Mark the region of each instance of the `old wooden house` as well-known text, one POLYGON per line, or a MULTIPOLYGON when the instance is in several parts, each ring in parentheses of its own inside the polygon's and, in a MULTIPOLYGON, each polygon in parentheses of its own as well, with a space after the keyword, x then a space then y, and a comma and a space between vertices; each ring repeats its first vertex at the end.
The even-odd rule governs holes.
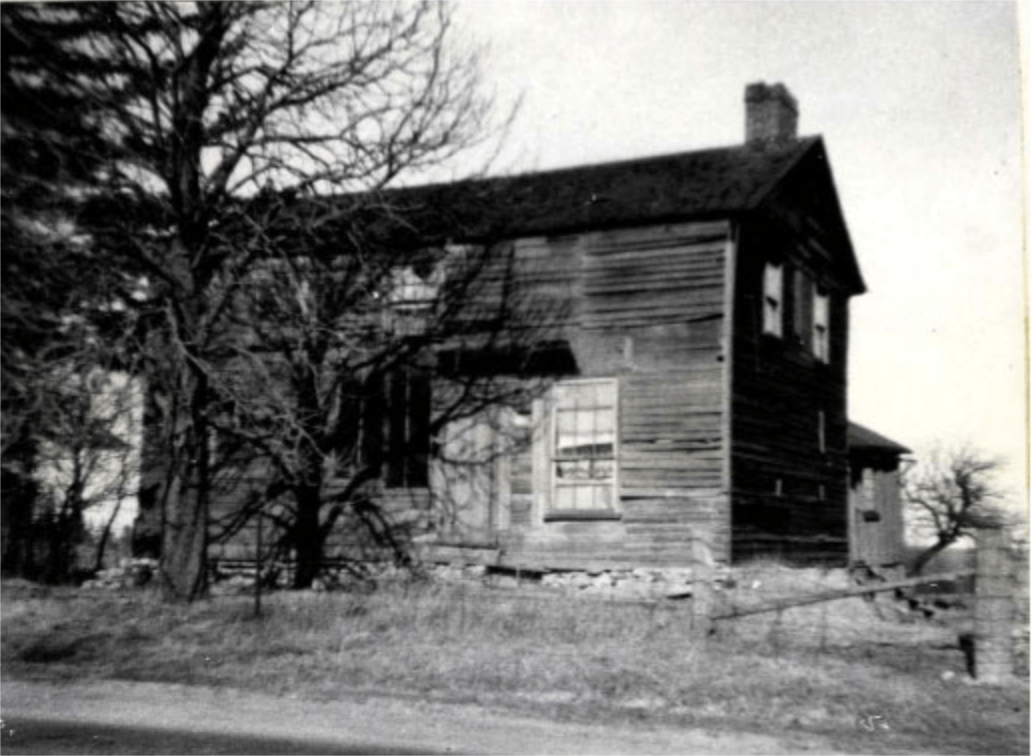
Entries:
MULTIPOLYGON (((568 304, 547 390, 527 406, 494 414, 490 422, 457 424, 423 446, 454 460, 470 448, 498 450, 481 465, 454 466, 424 454, 415 468, 383 482, 382 495, 427 513, 419 544, 434 559, 479 559, 513 567, 681 566, 702 558, 722 564, 767 555, 798 562, 844 563, 849 559, 896 560, 896 544, 879 546, 878 534, 898 526, 898 506, 889 479, 904 448, 848 423, 847 386, 850 299, 865 290, 822 138, 797 136, 798 104, 784 86, 760 84, 745 89, 745 142, 727 147, 535 173, 477 183, 474 188, 506 222, 482 236, 473 222, 458 243, 508 244, 517 260, 532 268, 535 287, 568 304), (521 440, 508 447, 499 438, 521 440)), ((418 431, 431 403, 432 387, 412 392, 402 386, 392 426, 418 431)), ((406 190, 429 205, 461 202, 469 184, 452 192, 446 187, 406 190)))

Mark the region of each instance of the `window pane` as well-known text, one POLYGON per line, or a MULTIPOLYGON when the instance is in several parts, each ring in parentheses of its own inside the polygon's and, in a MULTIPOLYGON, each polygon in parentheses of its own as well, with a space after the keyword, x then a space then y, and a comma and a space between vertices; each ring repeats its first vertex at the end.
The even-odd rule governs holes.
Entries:
POLYGON ((781 266, 767 263, 764 273, 763 322, 763 332, 777 336, 782 336, 782 302, 783 272, 781 266))
POLYGON ((576 420, 576 428, 577 446, 583 446, 589 445, 593 442, 594 434, 594 412, 587 410, 583 410, 577 413, 576 420))
POLYGON ((616 385, 612 382, 596 385, 596 401, 597 405, 609 407, 615 407, 616 401, 616 385))
POLYGON ((588 480, 590 477, 590 461, 586 460, 577 460, 579 461, 560 462, 556 464, 556 476, 558 481, 565 481, 588 480))
POLYGON ((594 508, 594 500, 595 486, 578 486, 571 489, 574 493, 575 498, 573 508, 579 510, 589 510, 594 508))
POLYGON ((555 508, 560 509, 569 510, 574 508, 574 492, 576 490, 572 487, 557 487, 555 494, 555 508))
POLYGON ((600 460, 592 461, 591 476, 592 480, 612 480, 615 468, 615 464, 613 460, 600 460))
POLYGON ((814 326, 814 337, 813 348, 814 354, 821 362, 829 362, 829 353, 828 334, 826 329, 821 326, 814 326))
POLYGON ((815 293, 814 302, 814 322, 819 325, 826 326, 828 322, 828 316, 829 298, 826 294, 815 293))
POLYGON ((765 266, 764 277, 764 292, 765 296, 778 302, 781 300, 782 288, 782 270, 781 266, 770 263, 765 266))
POLYGON ((593 403, 594 395, 594 388, 589 384, 577 384, 571 385, 561 386, 559 391, 558 402, 560 409, 574 409, 584 406, 589 406, 593 403))
POLYGON ((576 430, 577 413, 569 411, 559 411, 556 416, 557 422, 557 445, 556 452, 561 456, 568 456, 575 453, 578 442, 578 438, 576 430))
POLYGON ((595 453, 612 455, 615 441, 615 410, 608 409, 598 411, 595 417, 596 426, 595 428, 594 441, 598 448, 595 453))
POLYGON ((617 429, 617 388, 614 380, 567 384, 556 387, 556 396, 553 479, 554 483, 552 507, 559 510, 594 511, 613 509, 615 505, 615 449, 617 429))

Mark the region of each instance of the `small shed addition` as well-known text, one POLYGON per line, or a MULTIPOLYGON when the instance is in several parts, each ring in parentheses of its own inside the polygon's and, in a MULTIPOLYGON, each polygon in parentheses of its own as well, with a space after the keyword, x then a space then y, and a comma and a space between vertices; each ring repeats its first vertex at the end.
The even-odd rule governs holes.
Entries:
POLYGON ((848 432, 850 479, 849 503, 850 541, 850 564, 879 568, 902 566, 905 557, 905 537, 900 488, 900 470, 901 456, 910 453, 909 449, 857 423, 849 422, 848 432))

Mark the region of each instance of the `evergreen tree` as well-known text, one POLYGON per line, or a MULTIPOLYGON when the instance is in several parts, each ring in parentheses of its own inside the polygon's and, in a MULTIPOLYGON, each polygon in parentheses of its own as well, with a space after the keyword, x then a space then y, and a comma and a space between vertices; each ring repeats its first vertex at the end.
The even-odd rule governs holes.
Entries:
MULTIPOLYGON (((7 33, 15 40, 10 59, 11 80, 31 98, 46 90, 41 106, 62 111, 53 125, 72 139, 57 141, 82 162, 56 162, 60 170, 53 182, 76 202, 76 221, 113 271, 127 271, 122 307, 133 308, 143 369, 151 394, 150 457, 161 464, 145 472, 148 494, 161 513, 161 581, 167 598, 189 600, 205 592, 208 515, 212 481, 211 422, 222 403, 219 375, 229 348, 224 327, 239 283, 247 277, 268 235, 250 201, 267 189, 276 198, 286 189, 301 197, 317 192, 377 192, 404 174, 437 164, 482 139, 491 101, 483 95, 476 55, 451 46, 451 7, 435 3, 349 3, 125 2, 3 7, 7 87, 7 33), (146 297, 132 296, 136 272, 147 279, 146 297), (84 187, 73 191, 81 173, 84 187)), ((29 113, 23 136, 30 141, 49 139, 48 114, 23 111, 24 101, 8 101, 5 89, 4 112, 29 113)), ((4 160, 16 159, 18 131, 12 126, 11 142, 5 135, 4 160)))

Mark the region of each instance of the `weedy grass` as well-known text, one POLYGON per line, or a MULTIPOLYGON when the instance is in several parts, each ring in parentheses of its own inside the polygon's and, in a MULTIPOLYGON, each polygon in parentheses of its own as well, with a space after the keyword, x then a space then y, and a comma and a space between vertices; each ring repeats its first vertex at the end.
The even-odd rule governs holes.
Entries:
MULTIPOLYGON (((0 659, 4 675, 70 678, 114 678, 227 686, 325 699, 356 691, 467 702, 585 721, 639 720, 770 733, 816 732, 829 737, 845 752, 1028 753, 1028 684, 988 688, 964 684, 963 655, 920 627, 906 639, 867 602, 856 598, 717 624, 714 635, 693 634, 688 605, 670 608, 570 598, 536 597, 467 586, 416 583, 385 586, 371 593, 279 593, 264 597, 262 617, 255 617, 249 597, 222 597, 186 606, 166 606, 151 593, 91 594, 69 590, 24 592, 3 590, 0 659)), ((743 603, 769 597, 758 585, 741 580, 722 600, 743 603)), ((767 569, 761 581, 802 581, 828 584, 827 576, 776 575, 767 569)))

